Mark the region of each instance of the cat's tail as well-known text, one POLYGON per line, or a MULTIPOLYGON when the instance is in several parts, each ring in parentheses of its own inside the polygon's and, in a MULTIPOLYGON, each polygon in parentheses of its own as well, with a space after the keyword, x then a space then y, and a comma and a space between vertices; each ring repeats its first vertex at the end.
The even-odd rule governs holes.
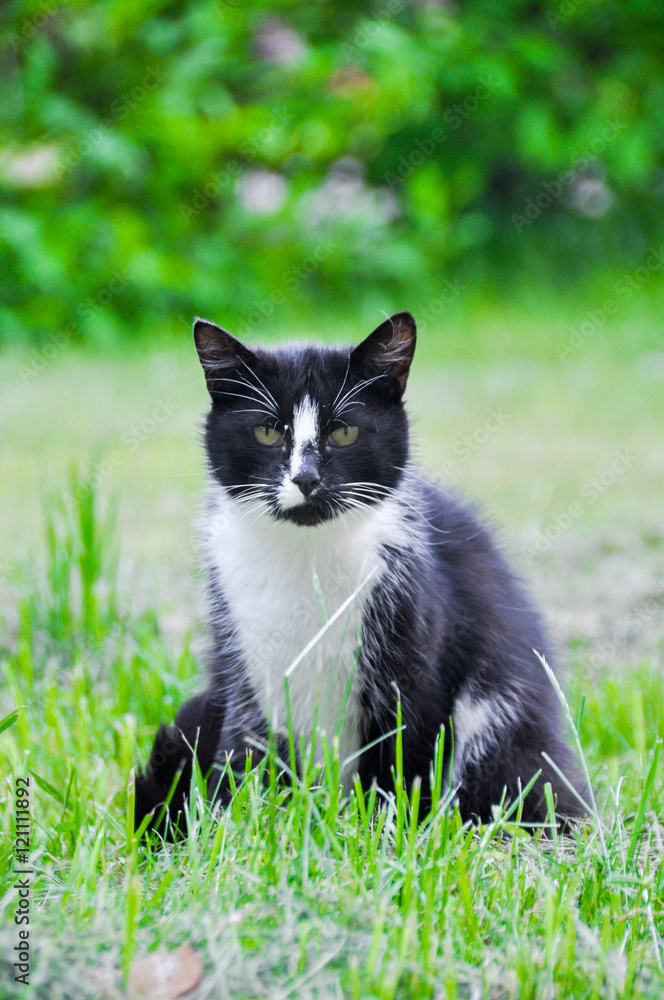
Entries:
POLYGON ((149 760, 144 770, 137 774, 135 784, 135 829, 138 830, 146 816, 152 815, 147 827, 165 835, 174 836, 184 832, 184 807, 191 785, 194 752, 204 778, 212 766, 218 749, 220 735, 225 716, 225 701, 219 692, 208 690, 187 701, 178 711, 172 725, 161 725, 156 736, 149 760), (165 810, 164 806, 174 783, 174 790, 165 810))

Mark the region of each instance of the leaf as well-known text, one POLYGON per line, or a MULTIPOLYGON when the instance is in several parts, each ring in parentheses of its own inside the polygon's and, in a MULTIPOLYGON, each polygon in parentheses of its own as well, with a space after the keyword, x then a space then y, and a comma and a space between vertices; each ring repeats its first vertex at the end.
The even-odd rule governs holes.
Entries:
POLYGON ((65 800, 61 792, 52 785, 45 779, 38 775, 34 771, 30 770, 30 774, 34 777, 39 787, 57 801, 60 805, 64 805, 65 800))
POLYGON ((20 709, 15 709, 2 719, 0 721, 0 734, 9 728, 19 719, 20 709))
POLYGON ((127 1000, 174 1000, 185 995, 198 985, 203 975, 203 963, 196 951, 189 946, 183 946, 171 951, 161 949, 144 957, 135 959, 130 968, 127 987, 127 1000))

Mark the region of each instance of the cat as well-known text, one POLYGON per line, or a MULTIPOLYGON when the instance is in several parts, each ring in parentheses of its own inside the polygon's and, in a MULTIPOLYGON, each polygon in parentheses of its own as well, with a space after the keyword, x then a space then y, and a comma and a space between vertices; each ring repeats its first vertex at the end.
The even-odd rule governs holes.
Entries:
POLYGON ((551 782, 561 823, 582 814, 575 765, 561 730, 557 697, 535 650, 553 662, 539 617, 488 534, 467 506, 419 476, 409 458, 409 424, 403 401, 416 342, 416 323, 408 311, 390 317, 353 349, 302 345, 253 350, 210 321, 196 319, 193 334, 212 402, 204 433, 211 483, 201 529, 210 590, 212 647, 208 689, 181 707, 173 725, 160 728, 148 766, 136 779, 136 828, 154 810, 152 825, 180 774, 169 808, 172 819, 182 812, 190 782, 194 747, 203 774, 217 771, 228 761, 242 773, 247 752, 267 743, 269 732, 304 734, 307 752, 319 756, 323 737, 338 740, 342 785, 348 791, 357 772, 366 791, 374 780, 387 794, 394 786, 397 704, 400 700, 405 782, 422 778, 422 810, 431 803, 430 777, 437 739, 444 726, 443 775, 464 820, 489 821, 496 804, 513 802, 539 769, 542 773, 521 804, 523 822, 537 825, 548 820, 543 783, 551 782), (565 783, 542 755, 544 751, 569 779, 565 783))

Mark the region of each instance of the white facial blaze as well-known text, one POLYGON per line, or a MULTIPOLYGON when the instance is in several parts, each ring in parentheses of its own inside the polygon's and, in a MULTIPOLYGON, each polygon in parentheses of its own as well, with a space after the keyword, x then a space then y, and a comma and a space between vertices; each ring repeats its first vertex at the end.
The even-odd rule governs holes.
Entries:
POLYGON ((304 454, 307 448, 312 446, 317 448, 319 435, 319 412, 314 402, 309 396, 305 396, 302 401, 295 409, 292 432, 293 436, 293 444, 290 467, 283 480, 279 490, 278 499, 282 507, 287 509, 302 505, 306 501, 304 496, 297 485, 292 481, 293 477, 298 475, 301 468, 304 454))
POLYGON ((308 446, 317 447, 319 432, 319 417, 317 408, 309 396, 306 396, 295 410, 293 432, 293 447, 290 472, 291 477, 296 476, 300 470, 304 452, 308 446))

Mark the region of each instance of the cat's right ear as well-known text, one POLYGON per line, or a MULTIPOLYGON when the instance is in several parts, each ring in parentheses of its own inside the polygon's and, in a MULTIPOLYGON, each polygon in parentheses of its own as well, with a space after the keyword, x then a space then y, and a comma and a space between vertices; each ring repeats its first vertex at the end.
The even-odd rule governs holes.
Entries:
POLYGON ((211 395, 224 392, 223 381, 227 378, 244 363, 250 366, 254 357, 250 349, 226 331, 210 321, 196 318, 193 329, 195 342, 201 364, 205 374, 208 390, 211 395))
POLYGON ((409 312, 400 312, 390 317, 372 332, 351 354, 351 365, 361 370, 365 378, 374 378, 384 376, 395 399, 400 400, 405 391, 416 343, 416 326, 415 321, 409 312))

